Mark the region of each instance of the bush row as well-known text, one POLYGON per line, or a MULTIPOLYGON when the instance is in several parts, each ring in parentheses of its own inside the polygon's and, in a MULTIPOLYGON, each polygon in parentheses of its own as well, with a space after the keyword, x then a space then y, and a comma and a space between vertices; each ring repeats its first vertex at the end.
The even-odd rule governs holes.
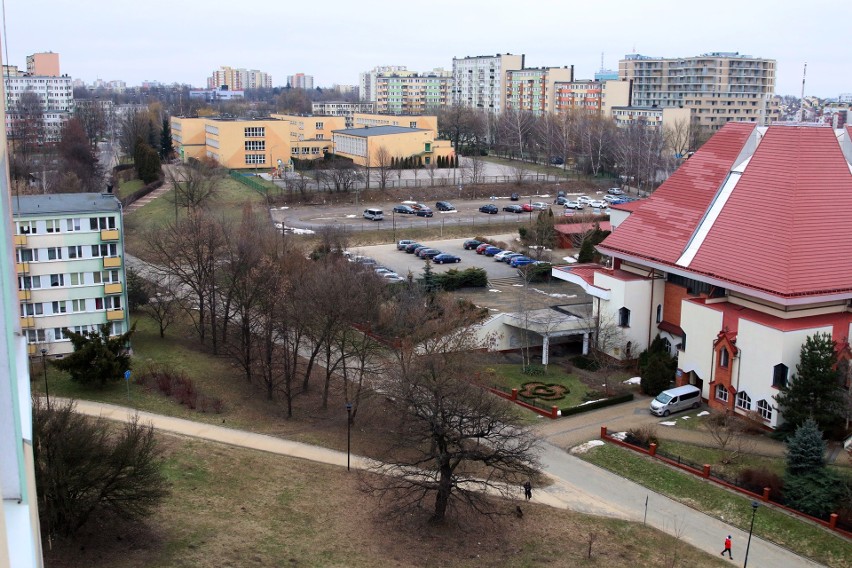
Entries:
POLYGON ((620 395, 597 401, 577 406, 562 409, 561 412, 563 417, 577 414, 613 405, 631 401, 635 398, 632 392, 627 394, 620 395))
POLYGON ((137 374, 135 382, 149 389, 156 390, 168 397, 175 399, 178 403, 190 409, 205 413, 210 412, 220 414, 225 407, 221 398, 208 396, 200 392, 192 380, 183 372, 177 372, 161 369, 150 369, 137 374))
POLYGON ((479 268, 471 268, 461 271, 455 269, 451 269, 444 273, 434 275, 434 280, 441 289, 449 291, 455 290, 466 287, 486 287, 488 280, 487 272, 483 269, 479 268))

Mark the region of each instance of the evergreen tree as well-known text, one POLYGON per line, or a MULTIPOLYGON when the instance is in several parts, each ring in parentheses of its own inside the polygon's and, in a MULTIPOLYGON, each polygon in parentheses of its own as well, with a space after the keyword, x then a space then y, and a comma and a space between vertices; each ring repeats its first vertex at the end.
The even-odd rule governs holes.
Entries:
POLYGON ((826 446, 815 419, 807 418, 789 439, 787 443, 786 470, 784 486, 784 496, 785 504, 809 515, 825 518, 838 506, 843 493, 843 485, 838 475, 825 467, 824 455, 826 446))
POLYGON ((168 160, 172 155, 174 151, 173 142, 169 120, 166 116, 163 120, 161 135, 161 141, 160 156, 162 160, 168 160))
POLYGON ((64 327, 64 334, 70 339, 74 349, 73 353, 52 362, 54 366, 69 373, 73 381, 86 385, 104 386, 108 382, 113 382, 122 379, 124 374, 130 367, 130 357, 127 347, 130 338, 135 331, 135 324, 124 334, 114 337, 110 337, 110 324, 102 324, 98 331, 75 333, 64 327))
POLYGON ((583 241, 579 251, 578 260, 579 263, 589 263, 594 261, 595 248, 591 238, 587 236, 583 241))
POLYGON ((674 373, 671 367, 667 364, 666 355, 660 354, 654 354, 649 359, 647 366, 641 374, 641 379, 640 386, 644 393, 650 396, 656 396, 661 392, 669 387, 674 377, 674 373))
POLYGON ((834 341, 829 333, 818 333, 807 338, 800 351, 800 361, 796 368, 796 373, 788 384, 781 387, 776 399, 784 418, 784 423, 780 429, 785 432, 791 432, 804 423, 806 419, 812 418, 821 430, 828 431, 840 423, 843 417, 843 392, 841 387, 839 374, 836 367, 837 359, 834 341))
POLYGON ((146 184, 151 183, 159 178, 161 171, 161 164, 156 150, 140 138, 137 141, 134 154, 134 162, 138 177, 146 184))
POLYGON ((150 297, 148 286, 145 280, 133 269, 127 269, 126 273, 127 289, 128 306, 131 311, 135 311, 140 307, 149 303, 150 297))

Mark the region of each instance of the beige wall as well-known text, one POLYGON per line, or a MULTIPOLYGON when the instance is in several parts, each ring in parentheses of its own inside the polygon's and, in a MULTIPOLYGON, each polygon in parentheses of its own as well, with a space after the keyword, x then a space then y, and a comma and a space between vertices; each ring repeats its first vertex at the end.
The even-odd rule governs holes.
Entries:
POLYGON ((601 105, 601 115, 607 117, 612 117, 612 107, 627 106, 630 104, 630 81, 610 80, 602 82, 601 105))
POLYGON ((410 132, 382 135, 372 135, 364 137, 339 133, 335 134, 335 151, 338 155, 352 159, 359 166, 376 166, 380 163, 383 149, 387 159, 394 158, 404 158, 412 156, 421 156, 424 165, 427 165, 427 157, 429 163, 434 163, 438 155, 445 156, 453 155, 452 149, 448 141, 436 141, 431 131, 414 130, 410 132))
POLYGON ((353 127, 356 128, 382 126, 398 126, 407 128, 411 127, 421 129, 431 130, 433 137, 437 137, 438 125, 437 116, 431 115, 394 115, 355 113, 353 117, 353 127))
POLYGON ((232 169, 259 169, 273 167, 280 160, 286 164, 291 157, 290 128, 289 122, 280 120, 219 120, 212 118, 172 118, 173 137, 182 159, 210 157, 218 162, 224 167, 232 169))
POLYGON ((31 75, 60 77, 59 53, 45 52, 42 53, 37 53, 27 56, 27 70, 31 75))
POLYGON ((315 140, 323 140, 328 141, 332 140, 332 131, 346 128, 346 121, 345 117, 329 116, 314 116, 310 115, 306 116, 282 114, 271 114, 271 118, 287 122, 289 125, 289 134, 291 142, 295 143, 300 141, 315 140))

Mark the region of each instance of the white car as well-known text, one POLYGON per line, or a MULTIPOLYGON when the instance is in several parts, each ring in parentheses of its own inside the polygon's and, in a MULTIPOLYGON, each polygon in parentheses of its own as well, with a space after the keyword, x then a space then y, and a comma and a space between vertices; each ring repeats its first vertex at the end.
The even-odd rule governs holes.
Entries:
POLYGON ((535 210, 546 210, 550 208, 549 204, 542 202, 533 202, 532 204, 531 202, 531 207, 535 210))
POLYGON ((622 195, 623 191, 619 188, 615 187, 616 188, 609 188, 607 191, 608 194, 613 195, 622 195))
POLYGON ((583 204, 587 204, 591 202, 592 200, 588 197, 584 195, 577 197, 576 201, 577 201, 583 204))
POLYGON ((584 205, 578 201, 569 201, 564 204, 565 209, 583 210, 584 209, 584 205))
POLYGON ((616 196, 612 195, 606 195, 602 198, 606 201, 610 203, 616 201, 620 201, 620 198, 616 196))
POLYGON ((588 205, 593 208, 605 208, 609 207, 609 203, 607 201, 601 200, 591 200, 588 205))
POLYGON ((517 254, 513 251, 509 250, 505 250, 503 251, 498 253, 493 256, 495 257, 493 257, 495 261, 501 262, 508 256, 513 254, 517 254))

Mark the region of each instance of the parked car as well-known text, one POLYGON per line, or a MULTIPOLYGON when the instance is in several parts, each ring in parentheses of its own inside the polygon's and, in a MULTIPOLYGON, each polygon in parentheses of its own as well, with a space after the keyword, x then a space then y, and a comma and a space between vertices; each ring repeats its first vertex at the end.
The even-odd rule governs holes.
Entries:
POLYGON ((512 253, 503 257, 502 262, 505 262, 506 264, 510 264, 512 259, 520 257, 525 256, 524 254, 520 253, 512 253))
POLYGON ((426 249, 428 250, 422 252, 420 256, 424 259, 430 259, 430 260, 439 255, 443 252, 437 249, 426 249))
POLYGON ((414 203, 410 205, 414 210, 418 211, 424 209, 429 209, 429 207, 422 203, 414 203))
POLYGON ((531 206, 533 210, 545 210, 549 209, 550 206, 546 203, 542 202, 532 202, 531 206))
POLYGON ((498 253, 503 251, 502 250, 502 249, 498 247, 494 246, 490 246, 483 251, 483 255, 486 256, 492 257, 498 253))
POLYGON ((416 241, 408 239, 402 239, 404 240, 399 240, 397 244, 397 250, 404 251, 407 245, 417 242, 416 241))
POLYGON ((553 165, 562 165, 564 164, 564 160, 562 157, 556 156, 552 156, 550 159, 550 164, 553 165))
POLYGON ((399 275, 395 273, 391 273, 389 274, 385 274, 381 277, 383 278, 389 283, 396 283, 405 281, 405 278, 399 276, 399 275))
POLYGON ((590 207, 595 208, 605 208, 609 206, 609 202, 602 200, 591 200, 588 204, 590 207))
POLYGON ((433 247, 431 247, 426 245, 420 245, 422 246, 416 248, 414 251, 415 256, 420 257, 423 251, 424 251, 433 247))
POLYGON ((406 246, 405 251, 405 252, 409 254, 413 254, 416 249, 424 245, 418 242, 414 242, 406 246))
POLYGON ((619 188, 615 187, 616 188, 609 188, 607 191, 608 194, 613 195, 622 195, 623 191, 619 188))
POLYGON ((463 246, 464 250, 469 250, 476 249, 482 242, 475 239, 469 239, 464 241, 463 246))
POLYGON ((619 198, 613 195, 605 195, 602 199, 610 203, 616 202, 621 200, 619 198))
POLYGON ((569 201, 564 204, 565 209, 583 210, 585 206, 581 203, 577 201, 569 201))
POLYGON ((520 213, 524 212, 522 206, 515 204, 511 204, 503 207, 503 211, 507 212, 516 213, 520 213))
POLYGON ((479 209, 480 212, 491 214, 495 214, 499 213, 499 210, 497 206, 493 204, 485 204, 487 205, 482 205, 479 209))
POLYGON ((447 253, 443 253, 437 255, 432 259, 434 263, 438 264, 453 263, 457 263, 461 262, 461 258, 447 253))
POLYGON ((432 217, 433 213, 431 209, 427 207, 424 206, 416 211, 416 215, 418 216, 425 217, 432 217))
POLYGON ((510 197, 510 200, 513 201, 518 201, 520 196, 519 195, 518 193, 512 193, 510 197))
POLYGON ((532 207, 531 203, 525 203, 521 205, 523 212, 529 212, 533 211, 533 207, 532 207))
POLYGON ((501 252, 494 255, 494 260, 500 262, 504 261, 505 257, 511 255, 516 254, 518 254, 513 251, 509 250, 505 250, 501 252))
POLYGON ((568 198, 563 195, 559 195, 554 201, 554 204, 559 205, 565 205, 569 200, 568 198))
POLYGON ((483 254, 484 250, 489 247, 494 246, 489 243, 482 243, 475 249, 477 254, 483 254))
POLYGON ((512 259, 510 262, 510 266, 515 267, 515 268, 536 262, 535 260, 525 256, 520 256, 512 259))
POLYGON ((383 210, 376 208, 367 208, 363 213, 363 217, 368 220, 379 221, 383 220, 383 210))
POLYGON ((393 209, 394 213, 407 214, 415 214, 416 210, 411 207, 407 205, 396 205, 393 209))
POLYGON ((456 209, 450 202, 446 201, 437 201, 436 204, 436 209, 439 211, 456 211, 456 209))
POLYGON ((593 200, 587 196, 583 195, 576 197, 576 201, 581 202, 579 203, 587 204, 593 200))

